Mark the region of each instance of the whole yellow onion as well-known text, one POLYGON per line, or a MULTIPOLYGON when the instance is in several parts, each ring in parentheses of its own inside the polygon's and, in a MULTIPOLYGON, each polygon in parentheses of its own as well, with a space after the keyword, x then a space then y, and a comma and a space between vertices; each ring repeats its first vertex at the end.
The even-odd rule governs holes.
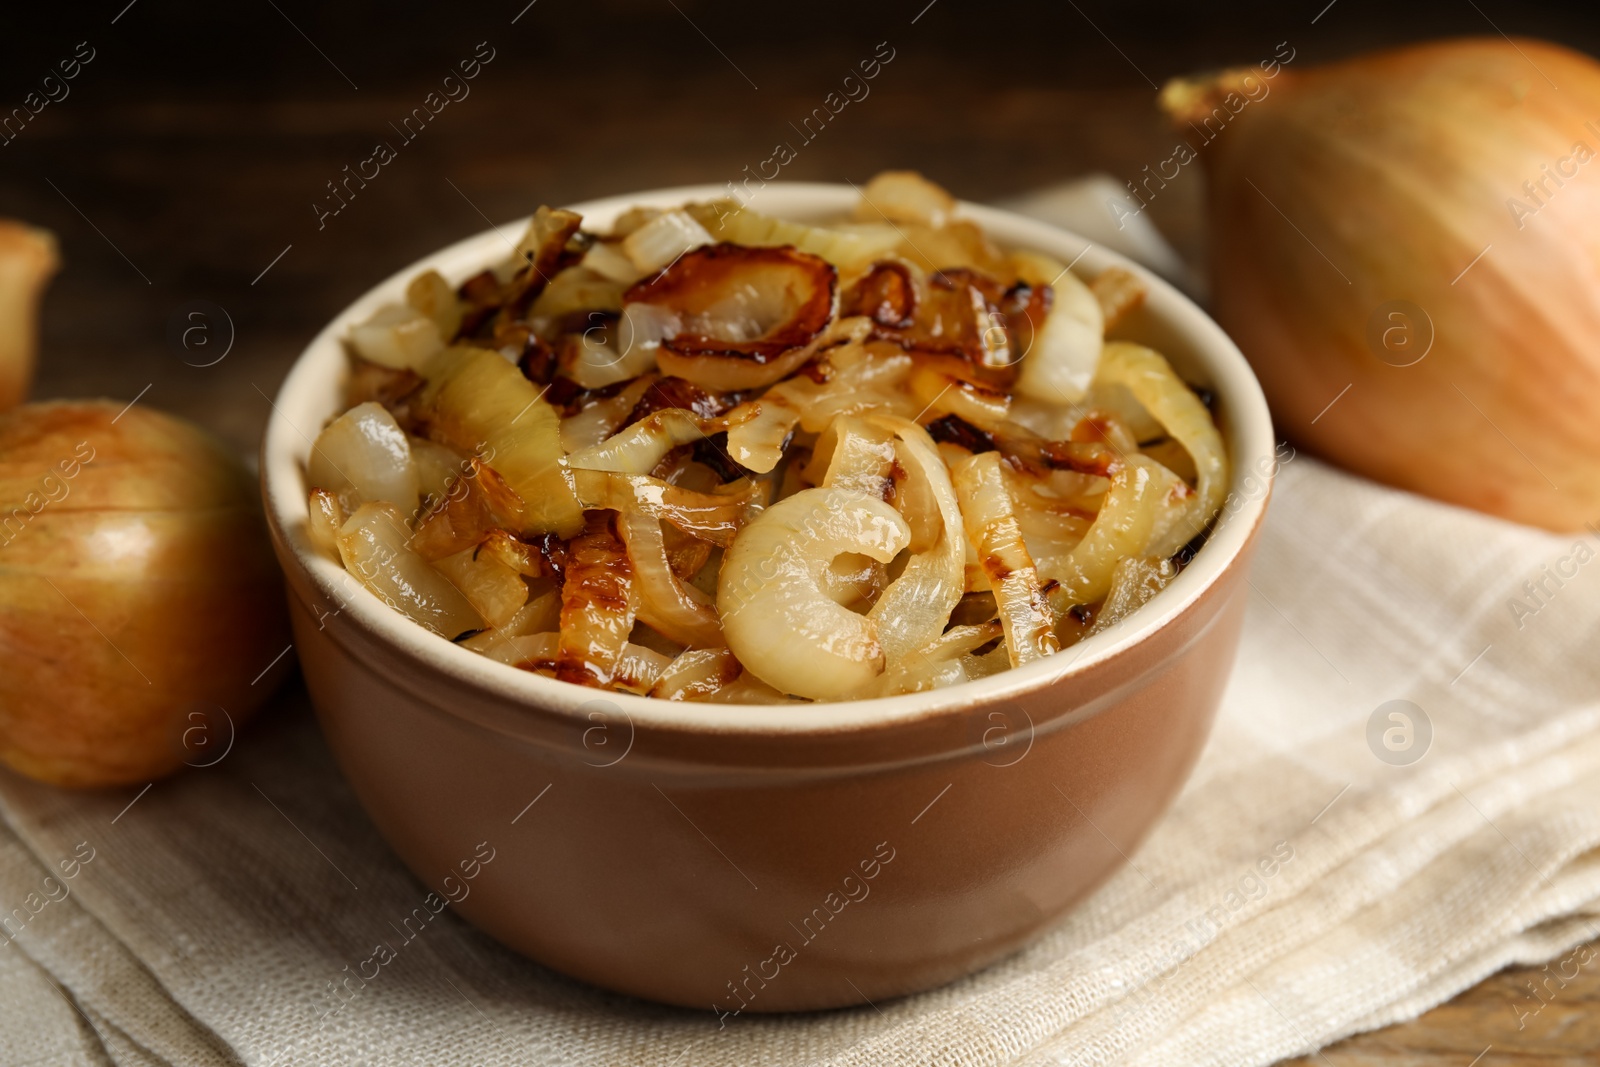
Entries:
POLYGON ((267 671, 288 645, 279 574, 268 545, 252 480, 238 461, 196 427, 145 407, 102 401, 34 403, 0 416, 0 760, 31 777, 68 786, 145 783, 186 763, 203 764, 219 760, 235 729, 267 698, 286 661, 267 671))
POLYGON ((45 287, 60 265, 55 240, 50 233, 16 221, 0 219, 0 413, 13 408, 25 398, 32 380, 36 359, 38 324, 37 308, 45 287))
POLYGON ((1161 99, 1180 130, 1199 142, 1207 166, 1214 315, 1250 358, 1280 424, 1291 437, 1352 470, 1392 484, 1526 523, 1567 530, 1600 518, 1600 63, 1549 43, 1496 39, 1432 42, 1302 71, 1285 66, 1269 79, 1260 68, 1170 84, 1161 99))

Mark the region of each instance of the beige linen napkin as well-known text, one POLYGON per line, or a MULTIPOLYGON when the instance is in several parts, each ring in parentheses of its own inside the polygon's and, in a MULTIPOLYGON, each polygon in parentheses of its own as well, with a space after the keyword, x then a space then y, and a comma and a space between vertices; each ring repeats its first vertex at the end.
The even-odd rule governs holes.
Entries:
MULTIPOLYGON (((427 893, 385 849, 335 770, 296 687, 219 762, 137 794, 68 794, 0 774, 0 908, 30 915, 0 954, 0 1026, 8 1062, 230 1064, 840 1065, 1263 1064, 1420 1012, 1508 963, 1551 959, 1548 997, 1591 959, 1570 949, 1600 932, 1600 570, 1600 538, 1551 536, 1375 486, 1299 456, 1283 466, 1257 560, 1240 657, 1213 735, 1186 790, 1127 867, 1055 930, 1012 959, 926 995, 844 1011, 775 1018, 744 1016, 720 1030, 714 1016, 632 1002, 557 976, 508 952, 446 911, 340 1009, 327 996, 427 893), (83 848, 93 852, 49 903, 29 913, 27 896, 83 848)), ((937 847, 937 811, 919 827, 937 847)))

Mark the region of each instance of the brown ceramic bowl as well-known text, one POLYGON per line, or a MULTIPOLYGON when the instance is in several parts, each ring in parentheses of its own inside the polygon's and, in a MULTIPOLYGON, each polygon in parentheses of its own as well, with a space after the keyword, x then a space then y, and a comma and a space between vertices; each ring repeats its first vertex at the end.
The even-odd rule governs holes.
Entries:
MULTIPOLYGON (((963 209, 1002 244, 1047 251, 1091 277, 1113 265, 1135 271, 1150 289, 1144 311, 1118 334, 1158 346, 1190 381, 1212 389, 1235 471, 1230 499, 1209 543, 1164 592, 1127 620, 1054 657, 961 686, 889 699, 787 707, 690 704, 598 693, 499 664, 440 639, 390 609, 307 541, 305 463, 312 438, 340 408, 345 333, 427 267, 456 282, 506 255, 501 235, 485 232, 410 266, 358 300, 314 339, 283 384, 263 445, 262 478, 272 533, 288 581, 297 652, 328 743, 377 827, 417 876, 483 930, 545 965, 618 992, 718 1012, 816 1009, 875 1001, 943 984, 1012 952, 1055 921, 1124 862, 1181 786, 1204 741, 1237 648, 1248 561, 1266 503, 1274 443, 1265 401, 1240 352, 1208 317, 1158 277, 1080 238, 1014 214, 966 204, 963 209)), ((858 194, 848 186, 773 183, 759 193, 758 210, 803 221, 848 212, 858 194)), ((625 207, 715 198, 726 190, 700 186, 622 197, 577 206, 590 225, 603 228, 625 207)))

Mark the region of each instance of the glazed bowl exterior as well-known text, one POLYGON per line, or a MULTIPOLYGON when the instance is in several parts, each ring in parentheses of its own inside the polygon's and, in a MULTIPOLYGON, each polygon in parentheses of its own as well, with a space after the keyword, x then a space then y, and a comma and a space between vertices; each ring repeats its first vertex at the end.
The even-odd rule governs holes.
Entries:
MULTIPOLYGON (((1205 739, 1236 651, 1249 558, 1267 500, 1273 435, 1263 396, 1237 348, 1198 308, 1156 276, 1074 235, 1012 213, 963 205, 1000 244, 1051 253, 1089 278, 1114 265, 1139 274, 1150 295, 1119 335, 1159 347, 1189 381, 1212 390, 1235 472, 1228 503, 1207 545, 1164 592, 1129 618, 1055 657, 943 690, 876 700, 776 707, 667 702, 585 689, 493 662, 437 637, 393 611, 308 541, 305 466, 312 438, 339 409, 348 364, 340 339, 381 304, 401 300, 406 280, 431 267, 455 284, 503 256, 522 224, 473 237, 408 267, 355 302, 312 342, 283 383, 262 449, 262 485, 276 549, 286 573, 296 644, 306 682, 331 749, 379 831, 422 882, 474 924, 543 965, 616 991, 721 1014, 827 1008, 880 1000, 940 985, 1011 953, 1060 917, 1125 861, 1182 785, 1205 739)), ((859 196, 850 186, 771 183, 756 195, 754 209, 800 221, 846 214, 859 196)), ((589 226, 603 230, 622 209, 727 196, 720 186, 663 190, 577 205, 589 226)))

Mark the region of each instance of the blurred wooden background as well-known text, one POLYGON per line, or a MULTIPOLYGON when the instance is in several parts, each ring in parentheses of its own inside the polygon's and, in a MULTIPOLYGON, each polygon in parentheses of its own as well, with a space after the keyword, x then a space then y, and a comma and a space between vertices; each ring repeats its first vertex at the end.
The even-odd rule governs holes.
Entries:
MULTIPOLYGON (((860 181, 883 167, 916 167, 967 199, 995 200, 1096 169, 1126 180, 1170 155, 1175 141, 1154 110, 1155 88, 1172 75, 1268 58, 1285 41, 1298 68, 1392 43, 1459 34, 1529 34, 1600 52, 1600 18, 1594 9, 1482 0, 1404 5, 1367 0, 1120 5, 1107 0, 1028 4, 959 0, 762 4, 709 0, 508 0, 460 5, 280 0, 224 5, 178 0, 116 0, 8 13, 0 44, 0 114, 43 87, 57 97, 0 149, 0 211, 55 230, 67 265, 46 299, 39 397, 102 395, 142 401, 192 418, 252 453, 282 374, 318 327, 363 290, 432 249, 537 207, 664 185, 735 180, 787 140, 800 149, 783 178, 860 181), (494 52, 462 100, 448 105, 414 141, 402 145, 393 128, 483 42, 494 52), (793 128, 882 43, 894 53, 869 88, 803 147, 793 128), (315 204, 382 140, 398 155, 320 230, 315 204), (95 56, 64 88, 43 82, 83 41, 95 56), (185 318, 203 300, 226 314, 185 318)), ((1304 1063, 1461 1065, 1530 1064, 1594 1063, 1596 981, 1570 989, 1520 1028, 1516 1004, 1526 978, 1511 971, 1418 1021, 1338 1045, 1304 1063)), ((1190 166, 1153 203, 1149 212, 1191 263, 1203 260, 1200 168, 1190 166)))

